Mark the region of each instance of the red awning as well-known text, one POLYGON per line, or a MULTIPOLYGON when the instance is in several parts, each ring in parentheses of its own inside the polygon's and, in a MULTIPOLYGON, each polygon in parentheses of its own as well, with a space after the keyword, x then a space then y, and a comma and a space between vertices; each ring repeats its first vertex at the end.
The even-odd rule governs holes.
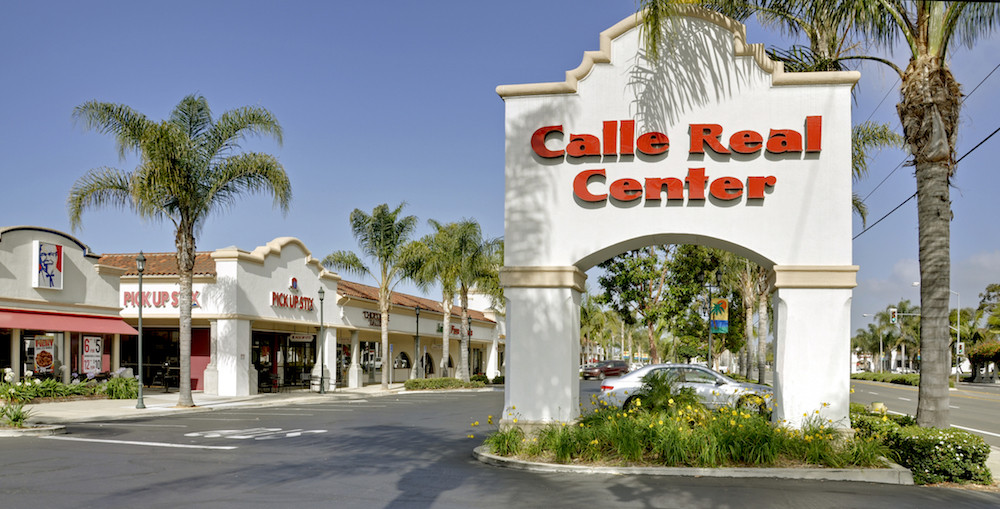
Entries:
POLYGON ((121 318, 100 316, 26 311, 0 310, 0 328, 40 330, 47 331, 66 331, 113 334, 139 334, 136 330, 125 322, 121 318))

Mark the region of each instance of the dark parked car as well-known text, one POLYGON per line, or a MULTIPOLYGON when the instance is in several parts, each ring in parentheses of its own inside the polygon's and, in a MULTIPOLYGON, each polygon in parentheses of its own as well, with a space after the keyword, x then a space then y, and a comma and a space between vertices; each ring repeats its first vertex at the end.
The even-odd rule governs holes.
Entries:
POLYGON ((607 377, 623 375, 628 372, 628 366, 626 362, 622 360, 611 360, 600 362, 594 366, 583 368, 582 373, 583 379, 587 379, 596 378, 602 380, 607 377))

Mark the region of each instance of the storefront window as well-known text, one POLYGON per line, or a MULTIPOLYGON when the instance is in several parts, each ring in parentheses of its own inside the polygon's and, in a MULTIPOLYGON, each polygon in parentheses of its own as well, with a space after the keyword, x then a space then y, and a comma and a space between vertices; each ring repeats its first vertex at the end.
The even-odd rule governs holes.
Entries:
POLYGON ((395 358, 393 362, 393 368, 411 368, 410 359, 408 355, 404 352, 400 352, 395 358))
POLYGON ((11 352, 12 330, 8 329, 0 329, 0 370, 10 367, 13 368, 12 363, 11 352))

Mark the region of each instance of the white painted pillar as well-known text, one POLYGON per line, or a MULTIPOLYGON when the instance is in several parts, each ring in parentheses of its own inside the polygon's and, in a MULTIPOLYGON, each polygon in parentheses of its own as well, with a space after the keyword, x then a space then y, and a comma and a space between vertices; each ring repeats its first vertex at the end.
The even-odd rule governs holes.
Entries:
POLYGON ((792 427, 800 427, 808 419, 820 419, 825 423, 831 421, 836 428, 849 428, 850 368, 844 364, 850 360, 850 322, 851 290, 827 288, 778 288, 775 298, 775 390, 777 407, 773 418, 778 421, 784 420, 792 427))
POLYGON ((22 329, 13 329, 12 332, 10 349, 11 347, 11 361, 14 374, 15 382, 20 380, 23 374, 23 368, 21 359, 22 333, 22 329))
POLYGON ((492 329, 492 339, 487 359, 486 376, 492 380, 501 373, 499 365, 499 353, 498 349, 499 339, 499 325, 492 329))
MULTIPOLYGON (((326 392, 330 392, 336 388, 337 359, 336 354, 336 328, 325 327, 322 334, 317 334, 318 361, 321 357, 324 371, 322 375, 324 383, 326 384, 326 392)), ((320 388, 321 363, 316 361, 311 371, 311 375, 310 386, 311 390, 318 392, 320 388)))
MULTIPOLYGON (((210 320, 210 362, 206 367, 204 373, 204 394, 209 395, 219 395, 219 374, 217 365, 218 359, 217 349, 218 347, 218 327, 217 320, 210 320)), ((256 393, 256 384, 253 384, 251 394, 256 393)))
POLYGON ((579 312, 584 282, 587 276, 575 267, 503 267, 501 278, 507 299, 507 375, 505 379, 505 405, 502 422, 510 423, 514 417, 527 426, 573 421, 579 416, 579 312))
POLYGON ((60 369, 61 373, 57 374, 63 383, 69 383, 70 381, 72 353, 71 348, 71 331, 64 331, 62 334, 61 359, 61 364, 60 369))
POLYGON ((359 332, 356 330, 352 330, 350 338, 351 340, 351 360, 348 372, 348 388, 358 388, 362 387, 362 383, 363 373, 359 362, 360 352, 359 332))
POLYGON ((250 383, 249 368, 251 325, 249 320, 229 319, 219 319, 216 323, 216 335, 217 339, 216 360, 218 375, 218 396, 243 396, 250 395, 250 383))
POLYGON ((110 371, 116 372, 121 366, 121 335, 117 333, 113 335, 111 349, 111 364, 110 371))

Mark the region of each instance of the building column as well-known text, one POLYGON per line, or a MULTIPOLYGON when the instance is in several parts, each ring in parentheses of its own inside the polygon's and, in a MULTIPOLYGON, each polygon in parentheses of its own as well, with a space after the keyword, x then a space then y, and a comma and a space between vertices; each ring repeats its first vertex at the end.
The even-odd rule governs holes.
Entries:
POLYGON ((579 415, 579 327, 580 305, 586 274, 574 266, 566 267, 504 267, 501 271, 501 280, 507 300, 507 376, 505 382, 505 404, 502 423, 511 423, 513 418, 530 428, 555 422, 574 421, 579 415))
POLYGON ((336 356, 336 329, 331 327, 324 327, 322 334, 317 334, 317 352, 318 358, 311 371, 310 389, 318 392, 320 388, 321 364, 319 356, 321 356, 323 371, 322 376, 326 386, 325 391, 330 392, 336 388, 337 359, 336 356))
POLYGON ((856 284, 857 266, 775 266, 774 332, 775 344, 775 365, 774 384, 777 406, 772 417, 797 429, 810 420, 817 420, 841 428, 850 428, 849 412, 850 394, 850 366, 845 364, 851 361, 850 340, 850 318, 852 289, 856 284))
POLYGON ((70 382, 70 376, 72 355, 71 346, 71 332, 69 331, 62 332, 61 358, 60 373, 57 375, 65 385, 70 382))
POLYGON ((351 340, 351 361, 348 372, 348 388, 358 388, 362 387, 362 379, 363 375, 361 367, 359 363, 360 349, 359 332, 356 330, 352 330, 350 338, 351 340))
POLYGON ((13 329, 12 332, 10 348, 11 348, 11 367, 14 373, 15 382, 20 381, 23 374, 22 368, 21 353, 22 342, 21 329, 13 329))
MULTIPOLYGON (((204 394, 209 395, 219 395, 219 373, 217 364, 218 360, 217 347, 218 349, 218 325, 217 320, 210 320, 210 361, 204 371, 204 394)), ((251 389, 251 394, 256 393, 256 383, 251 389)))
POLYGON ((120 369, 121 353, 121 336, 119 333, 115 333, 112 338, 112 341, 110 353, 110 363, 111 361, 110 371, 115 372, 120 369))
POLYGON ((219 396, 245 396, 251 393, 251 379, 249 371, 251 370, 250 355, 251 322, 247 320, 231 319, 218 319, 214 329, 216 347, 215 354, 218 377, 217 387, 219 396))
POLYGON ((485 371, 486 376, 491 380, 501 374, 499 363, 499 353, 498 349, 499 343, 499 324, 492 329, 492 342, 491 340, 485 371))

